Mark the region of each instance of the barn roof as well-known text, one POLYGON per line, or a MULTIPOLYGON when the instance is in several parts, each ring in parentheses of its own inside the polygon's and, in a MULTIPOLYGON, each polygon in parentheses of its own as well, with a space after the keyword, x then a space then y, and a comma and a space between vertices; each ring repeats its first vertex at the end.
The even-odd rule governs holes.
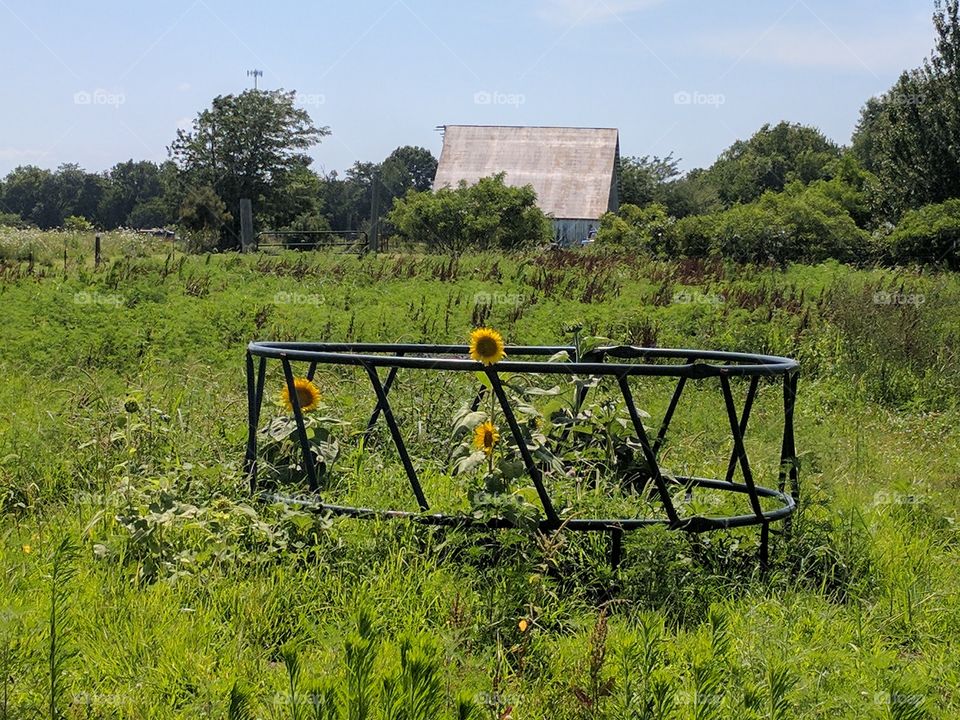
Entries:
POLYGON ((484 177, 505 171, 507 184, 514 186, 532 185, 537 194, 538 205, 545 213, 558 219, 597 218, 610 209, 618 152, 618 131, 614 128, 584 128, 446 125, 442 150, 433 188, 455 187, 461 180, 471 184, 484 177))

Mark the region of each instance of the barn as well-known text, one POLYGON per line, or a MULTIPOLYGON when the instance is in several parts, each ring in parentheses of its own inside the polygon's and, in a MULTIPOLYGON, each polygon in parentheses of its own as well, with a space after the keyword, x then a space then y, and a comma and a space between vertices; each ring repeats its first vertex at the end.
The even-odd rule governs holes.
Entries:
POLYGON ((564 245, 577 244, 589 238, 599 227, 599 219, 605 212, 617 210, 619 203, 619 136, 616 128, 533 127, 517 126, 444 125, 443 144, 433 188, 455 187, 462 181, 472 184, 481 178, 504 172, 506 184, 514 186, 531 185, 536 192, 539 206, 553 221, 556 241, 564 245))

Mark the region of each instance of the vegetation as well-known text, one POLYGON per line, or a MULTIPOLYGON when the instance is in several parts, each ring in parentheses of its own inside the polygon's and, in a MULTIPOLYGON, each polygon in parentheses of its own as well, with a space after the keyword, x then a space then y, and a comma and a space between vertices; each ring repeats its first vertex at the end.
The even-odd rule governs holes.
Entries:
POLYGON ((484 178, 469 186, 463 181, 458 188, 444 188, 434 191, 412 192, 396 202, 388 217, 399 236, 411 242, 420 243, 433 250, 458 254, 470 250, 514 250, 544 245, 552 239, 553 233, 550 223, 542 211, 536 207, 536 195, 530 186, 518 188, 506 185, 502 173, 490 178, 484 178))
MULTIPOLYGON (((104 235, 105 264, 95 272, 87 235, 3 229, 0 250, 6 333, 0 355, 0 510, 3 514, 0 587, 1 717, 263 718, 364 717, 952 718, 958 714, 956 500, 960 286, 955 275, 926 271, 856 270, 835 263, 773 267, 700 260, 660 261, 630 252, 343 256, 289 252, 274 256, 170 254, 169 245, 124 234, 104 235), (581 339, 768 352, 795 356, 803 363, 797 423, 803 503, 789 539, 776 533, 768 576, 757 571, 755 531, 732 531, 698 538, 652 529, 627 535, 623 565, 611 572, 604 537, 507 531, 474 533, 316 516, 305 507, 250 495, 242 470, 246 423, 242 348, 250 338, 465 342, 474 326, 496 327, 510 344, 567 341, 574 321, 581 339)), ((480 427, 503 422, 485 407, 453 436, 473 384, 428 374, 400 373, 390 399, 433 506, 447 511, 524 513, 538 506, 520 478, 509 477, 512 448, 480 427), (479 451, 480 465, 452 467, 479 451)), ((363 439, 372 400, 366 378, 349 368, 319 368, 317 406, 308 413, 328 453, 321 493, 331 501, 415 510, 402 466, 382 425, 363 439)), ((615 480, 603 438, 619 426, 615 404, 577 439, 583 475, 554 481, 559 503, 579 514, 643 510, 643 499, 615 480)), ((681 402, 665 461, 670 468, 723 474, 730 444, 715 386, 705 386, 681 402)), ((764 386, 746 438, 760 474, 774 471, 780 442, 766 421, 783 408, 776 388, 764 386)), ((303 473, 281 441, 263 448, 264 482, 291 494, 303 492, 303 473)), ((635 389, 655 427, 673 388, 654 379, 635 389)), ((262 430, 287 414, 276 368, 269 372, 262 430)))

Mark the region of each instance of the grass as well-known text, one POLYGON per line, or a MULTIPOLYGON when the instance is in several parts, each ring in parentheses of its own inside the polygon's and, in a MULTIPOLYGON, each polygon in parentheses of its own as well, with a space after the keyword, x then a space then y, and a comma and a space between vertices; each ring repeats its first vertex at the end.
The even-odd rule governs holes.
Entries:
MULTIPOLYGON (((0 296, 5 318, 0 357, 0 612, 1 718, 362 718, 476 717, 551 718, 952 718, 960 714, 960 619, 957 514, 960 462, 957 422, 960 281, 956 275, 829 266, 774 268, 566 253, 531 257, 390 255, 360 258, 308 254, 184 256, 164 245, 107 234, 104 266, 93 269, 91 237, 70 236, 65 270, 62 235, 8 236, 0 244, 0 296), (618 342, 767 352, 797 357, 803 364, 796 421, 803 499, 790 540, 775 534, 772 571, 764 578, 756 568, 756 533, 745 531, 691 537, 657 530, 627 534, 624 563, 615 573, 607 567, 605 539, 564 534, 542 538, 515 531, 482 534, 325 518, 248 496, 242 472, 246 417, 243 346, 253 338, 460 343, 480 323, 492 325, 516 344, 564 342, 573 323, 618 342)), ((461 380, 411 373, 396 385, 396 412, 431 498, 447 509, 467 509, 463 484, 442 462, 455 411, 472 389, 461 380)), ((364 448, 346 431, 324 495, 338 500, 414 509, 401 465, 382 427, 364 448)), ((706 384, 682 400, 664 462, 675 472, 724 473, 730 446, 718 390, 706 384)), ((317 377, 326 410, 361 430, 372 403, 367 381, 349 369, 321 368, 317 377)), ((776 470, 778 393, 762 387, 746 440, 766 484, 776 470)), ((579 513, 635 506, 636 498, 554 478, 553 490, 579 513)), ((669 401, 669 385, 648 380, 633 391, 655 422, 669 401)), ((271 372, 270 399, 280 388, 280 374, 271 372)))

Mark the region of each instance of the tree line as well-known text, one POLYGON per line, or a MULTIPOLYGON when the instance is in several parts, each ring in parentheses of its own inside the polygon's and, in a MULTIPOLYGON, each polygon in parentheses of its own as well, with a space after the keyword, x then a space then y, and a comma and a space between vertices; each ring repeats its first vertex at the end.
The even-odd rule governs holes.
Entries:
MULTIPOLYGON (((621 208, 602 217, 597 244, 671 256, 721 256, 746 261, 817 261, 832 257, 843 261, 936 262, 960 268, 960 0, 934 0, 935 48, 919 67, 904 72, 885 94, 866 100, 850 146, 837 145, 816 128, 785 122, 761 127, 751 138, 733 143, 711 166, 682 174, 676 157, 623 157, 619 173, 621 208)), ((259 228, 305 230, 366 230, 376 188, 383 231, 444 251, 491 248, 508 249, 548 243, 552 236, 549 220, 539 211, 531 188, 509 188, 499 175, 470 186, 430 190, 438 161, 424 148, 403 145, 379 163, 357 161, 343 176, 314 172, 307 150, 331 133, 296 105, 295 92, 251 90, 215 98, 169 145, 167 162, 126 161, 99 175, 67 163, 53 172, 30 166, 17 167, 0 182, 0 224, 30 224, 42 228, 87 224, 100 228, 164 226, 173 223, 199 239, 203 249, 236 247, 239 243, 238 200, 252 198, 259 228)))

